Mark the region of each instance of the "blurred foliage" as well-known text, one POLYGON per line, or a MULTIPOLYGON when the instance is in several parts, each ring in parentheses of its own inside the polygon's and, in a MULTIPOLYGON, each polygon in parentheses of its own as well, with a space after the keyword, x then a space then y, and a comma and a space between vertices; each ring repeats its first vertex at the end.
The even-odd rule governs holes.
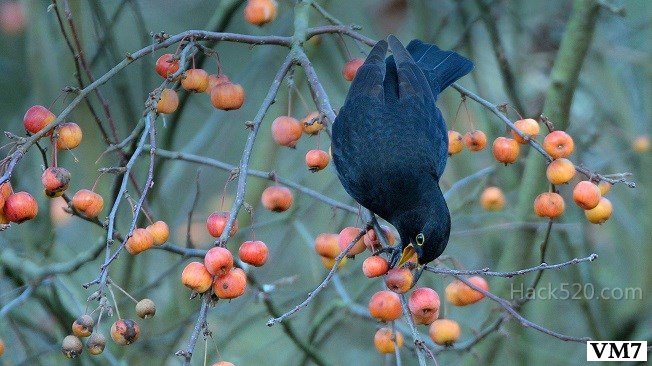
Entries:
MULTIPOLYGON (((576 139, 575 161, 602 173, 633 172, 638 189, 616 185, 608 195, 614 206, 613 219, 600 226, 587 224, 580 209, 571 204, 570 187, 561 187, 568 211, 554 226, 546 261, 553 263, 596 252, 598 261, 544 273, 542 286, 558 287, 560 283, 589 283, 595 288, 642 288, 642 300, 535 300, 523 307, 525 317, 561 333, 607 340, 651 340, 652 321, 649 298, 652 287, 652 234, 650 186, 651 153, 635 154, 630 141, 650 132, 652 113, 652 32, 649 1, 608 1, 627 10, 623 17, 601 9, 594 38, 582 69, 567 131, 576 139)), ((111 267, 111 277, 135 296, 155 299, 158 310, 155 318, 141 321, 142 338, 130 347, 118 347, 110 341, 103 356, 66 362, 59 351, 60 341, 69 331, 73 319, 84 311, 90 292, 80 286, 96 277, 101 260, 95 259, 70 275, 58 276, 38 288, 29 300, 0 320, 0 336, 8 346, 0 365, 107 364, 122 365, 179 364, 173 352, 185 346, 200 305, 178 281, 186 259, 164 251, 151 251, 135 258, 124 254, 111 267)), ((546 222, 531 215, 525 221, 515 213, 518 207, 531 207, 532 202, 517 202, 523 164, 504 167, 496 164, 488 150, 477 153, 466 151, 450 159, 442 184, 445 190, 458 180, 490 165, 496 168, 449 197, 454 226, 447 252, 469 268, 508 270, 537 265, 546 222), (501 213, 485 213, 478 205, 479 194, 486 185, 498 185, 506 192, 508 204, 501 213), (504 262, 508 240, 515 239, 526 254, 516 262, 504 262), (522 235, 523 226, 537 227, 534 238, 522 235)), ((251 34, 292 34, 292 1, 280 0, 278 19, 260 29, 243 22, 241 1, 71 1, 87 59, 96 59, 91 68, 98 78, 127 53, 145 47, 151 41, 148 32, 177 32, 220 25, 224 31, 251 34), (99 47, 107 23, 111 27, 109 40, 99 47), (233 2, 235 12, 220 21, 233 2)), ((418 38, 464 54, 475 62, 477 68, 459 83, 494 103, 510 102, 484 22, 475 1, 433 0, 327 0, 318 2, 346 24, 361 25, 362 33, 378 40, 391 31, 405 41, 418 38)), ((220 43, 215 46, 226 74, 246 88, 247 98, 243 109, 227 112, 215 110, 205 95, 190 96, 182 115, 159 118, 158 133, 161 148, 194 153, 237 165, 247 133, 243 123, 253 117, 286 50, 279 47, 220 43)), ((270 263, 252 273, 263 284, 294 276, 297 282, 279 287, 270 295, 281 310, 290 309, 319 283, 326 272, 311 246, 315 236, 361 222, 353 215, 335 210, 297 192, 292 210, 279 214, 264 211, 259 202, 260 193, 271 182, 250 178, 246 201, 254 206, 254 223, 243 210, 239 218, 241 230, 227 245, 233 250, 253 232, 270 246, 270 263)), ((23 112, 32 104, 51 105, 56 114, 72 99, 60 90, 76 83, 73 60, 46 0, 25 0, 26 22, 23 32, 0 35, 0 129, 19 134, 23 112)), ((571 9, 571 1, 503 1, 489 1, 490 14, 484 14, 497 28, 514 75, 524 114, 535 118, 541 113, 552 64, 571 9)), ((210 309, 208 321, 213 337, 207 341, 209 362, 221 357, 238 365, 300 365, 304 356, 285 335, 281 326, 266 327, 269 314, 253 288, 245 296, 210 309)), ((160 161, 149 208, 172 228, 171 242, 184 246, 187 214, 193 199, 196 174, 200 174, 200 197, 193 224, 192 237, 201 249, 211 245, 202 222, 209 213, 222 208, 221 197, 228 173, 179 161, 160 161)), ((335 292, 329 288, 290 322, 303 338, 314 332, 314 344, 332 365, 383 364, 384 357, 376 353, 372 342, 377 323, 347 314, 335 292)), ((39 265, 64 261, 105 239, 101 228, 61 214, 59 203, 39 195, 40 212, 37 219, 0 234, 0 249, 9 248, 39 265)), ((438 357, 439 364, 584 364, 584 345, 564 342, 510 322, 467 353, 445 352, 438 357)), ((252 157, 253 169, 270 170, 340 201, 354 204, 340 186, 332 167, 313 175, 303 164, 305 151, 317 147, 328 148, 327 135, 301 139, 295 151, 273 144, 268 126, 277 115, 288 113, 287 88, 283 88, 262 127, 252 157)), ((121 137, 127 135, 139 120, 147 93, 161 82, 152 67, 161 51, 134 63, 101 88, 108 100, 121 137)), ((71 192, 92 186, 99 168, 119 164, 112 154, 96 160, 105 147, 85 104, 79 106, 70 118, 82 127, 86 138, 80 149, 60 154, 60 163, 72 172, 71 192)), ((334 35, 305 45, 335 109, 341 106, 348 86, 339 71, 348 56, 363 57, 354 43, 334 35)), ((464 132, 478 127, 492 139, 506 132, 501 122, 470 100, 460 106, 459 93, 447 89, 438 101, 450 128, 464 132)), ((352 297, 365 306, 371 294, 383 287, 382 281, 365 279, 360 269, 362 258, 356 258, 341 271, 341 279, 352 297)), ((496 305, 487 300, 468 308, 444 307, 443 314, 461 322, 464 340, 473 336, 496 305)), ((32 148, 11 180, 15 188, 40 193, 41 156, 32 148)), ((0 267, 0 307, 19 295, 26 279, 0 267)), ((302 74, 297 72, 293 79, 308 105, 293 97, 291 114, 300 118, 314 109, 302 74)), ((505 295, 522 279, 488 278, 493 291, 505 295)), ((450 278, 425 274, 420 282, 442 293, 450 278)), ((107 203, 113 189, 110 176, 104 176, 97 187, 107 203)), ((124 231, 130 218, 128 205, 122 205, 118 227, 124 231)), ((192 363, 201 366, 205 344, 200 339, 192 363)), ((223 208, 228 210, 236 185, 229 183, 223 208)), ((121 295, 123 314, 135 315, 130 301, 121 295)), ((409 350, 404 350, 404 366, 417 364, 409 350)), ((138 178, 144 182, 146 159, 139 163, 138 178)), ((218 70, 214 57, 203 64, 211 72, 218 70)), ((313 12, 311 24, 327 24, 317 12, 313 12)), ((108 335, 108 318, 101 328, 108 335)), ((102 110, 93 96, 95 109, 102 110)))

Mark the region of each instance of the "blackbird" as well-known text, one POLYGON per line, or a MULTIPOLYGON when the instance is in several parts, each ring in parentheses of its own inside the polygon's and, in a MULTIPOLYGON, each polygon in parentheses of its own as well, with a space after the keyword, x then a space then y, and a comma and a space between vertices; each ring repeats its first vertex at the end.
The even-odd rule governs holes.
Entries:
POLYGON ((405 48, 397 38, 391 35, 387 39, 377 42, 352 82, 346 99, 332 127, 332 154, 338 176, 345 190, 361 205, 391 223, 399 231, 401 247, 394 250, 391 263, 400 266, 417 253, 419 268, 441 255, 448 242, 451 222, 449 210, 439 185, 448 157, 448 139, 445 121, 435 103, 440 92, 473 69, 473 62, 454 52, 441 50, 437 46, 414 40, 405 48), (388 45, 393 55, 385 59, 388 45))

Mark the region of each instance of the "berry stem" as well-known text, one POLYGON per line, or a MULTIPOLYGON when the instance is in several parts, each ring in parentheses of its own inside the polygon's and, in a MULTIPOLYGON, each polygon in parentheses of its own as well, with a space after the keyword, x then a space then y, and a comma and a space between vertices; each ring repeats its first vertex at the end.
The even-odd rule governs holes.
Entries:
POLYGON ((139 302, 125 290, 114 282, 112 280, 109 284, 112 286, 114 286, 124 294, 137 304, 139 302))
POLYGON ((112 289, 112 286, 108 286, 108 289, 111 295, 116 313, 118 317, 118 319, 122 319, 118 308, 116 299, 114 293, 112 289))

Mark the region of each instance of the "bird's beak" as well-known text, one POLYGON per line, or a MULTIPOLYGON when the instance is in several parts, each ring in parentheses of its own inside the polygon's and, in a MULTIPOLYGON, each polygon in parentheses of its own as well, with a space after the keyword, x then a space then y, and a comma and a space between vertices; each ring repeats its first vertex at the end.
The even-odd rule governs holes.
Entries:
POLYGON ((404 249, 397 265, 400 268, 403 264, 407 262, 414 256, 416 252, 414 248, 413 244, 410 243, 409 245, 404 248, 404 249))

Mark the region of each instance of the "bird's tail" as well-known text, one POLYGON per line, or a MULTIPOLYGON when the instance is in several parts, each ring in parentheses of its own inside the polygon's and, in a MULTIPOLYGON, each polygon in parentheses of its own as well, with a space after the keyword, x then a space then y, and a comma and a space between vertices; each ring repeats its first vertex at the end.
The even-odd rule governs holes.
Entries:
POLYGON ((419 67, 424 73, 429 83, 435 99, 439 93, 457 80, 471 71, 474 67, 473 62, 453 51, 446 51, 439 49, 436 45, 425 43, 419 40, 413 40, 408 44, 407 49, 419 67))

